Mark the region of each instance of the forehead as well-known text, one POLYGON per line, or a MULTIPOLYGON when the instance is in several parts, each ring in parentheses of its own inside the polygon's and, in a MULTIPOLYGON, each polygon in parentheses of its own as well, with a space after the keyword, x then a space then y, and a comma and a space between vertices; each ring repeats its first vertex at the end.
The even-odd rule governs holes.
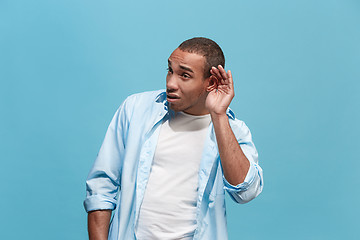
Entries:
POLYGON ((184 66, 193 69, 191 70, 202 71, 204 70, 205 61, 205 57, 196 53, 188 53, 190 52, 183 51, 178 48, 174 50, 174 52, 169 56, 169 61, 171 65, 176 64, 184 66))

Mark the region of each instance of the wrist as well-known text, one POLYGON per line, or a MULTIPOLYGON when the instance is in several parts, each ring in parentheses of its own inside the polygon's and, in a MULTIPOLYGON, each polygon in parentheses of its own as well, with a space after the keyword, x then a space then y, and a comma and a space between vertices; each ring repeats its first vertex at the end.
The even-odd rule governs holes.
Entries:
POLYGON ((227 123, 228 121, 228 117, 226 113, 220 113, 210 112, 210 115, 213 123, 226 121, 227 123))

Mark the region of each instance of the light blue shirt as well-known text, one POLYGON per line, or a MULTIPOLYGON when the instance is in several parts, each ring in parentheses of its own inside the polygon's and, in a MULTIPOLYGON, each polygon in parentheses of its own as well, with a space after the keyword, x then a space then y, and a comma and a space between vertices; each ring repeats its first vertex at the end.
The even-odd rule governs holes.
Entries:
MULTIPOLYGON (((143 199, 159 134, 160 126, 163 121, 167 120, 172 112, 168 107, 165 91, 161 90, 136 94, 128 97, 117 110, 108 128, 105 138, 86 182, 87 194, 84 204, 86 212, 103 209, 115 209, 109 231, 109 240, 128 240, 135 239, 135 229, 139 214, 140 207, 143 199)), ((258 164, 258 154, 252 141, 251 134, 247 126, 241 121, 237 119, 232 111, 228 109, 227 113, 231 127, 245 155, 251 164, 244 182, 236 186, 229 184, 223 175, 213 126, 210 124, 203 151, 198 177, 199 181, 197 203, 197 228, 193 239, 219 239, 224 240, 228 238, 225 211, 225 190, 229 193, 232 199, 239 203, 245 203, 253 199, 263 190, 263 179, 262 170, 258 164)))

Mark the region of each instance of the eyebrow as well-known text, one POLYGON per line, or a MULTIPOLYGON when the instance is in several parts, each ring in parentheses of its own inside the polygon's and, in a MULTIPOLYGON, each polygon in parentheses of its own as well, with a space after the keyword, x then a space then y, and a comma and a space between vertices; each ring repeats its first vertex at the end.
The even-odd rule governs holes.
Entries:
MULTIPOLYGON (((180 68, 184 70, 188 71, 192 73, 194 73, 194 72, 191 68, 181 65, 179 65, 180 68)), ((168 58, 168 65, 171 66, 171 62, 168 58)))
POLYGON ((179 65, 180 68, 187 71, 194 73, 192 69, 189 68, 182 65, 179 65))

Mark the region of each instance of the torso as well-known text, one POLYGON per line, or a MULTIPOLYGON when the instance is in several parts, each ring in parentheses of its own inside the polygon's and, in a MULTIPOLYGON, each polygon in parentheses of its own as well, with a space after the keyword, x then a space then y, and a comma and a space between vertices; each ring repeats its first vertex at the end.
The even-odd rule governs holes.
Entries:
POLYGON ((204 142, 211 119, 209 115, 195 116, 179 112, 163 123, 160 130, 160 133, 143 201, 140 210, 139 219, 137 225, 136 235, 138 239, 192 239, 196 226, 196 208, 198 185, 198 173, 204 145, 204 142))

